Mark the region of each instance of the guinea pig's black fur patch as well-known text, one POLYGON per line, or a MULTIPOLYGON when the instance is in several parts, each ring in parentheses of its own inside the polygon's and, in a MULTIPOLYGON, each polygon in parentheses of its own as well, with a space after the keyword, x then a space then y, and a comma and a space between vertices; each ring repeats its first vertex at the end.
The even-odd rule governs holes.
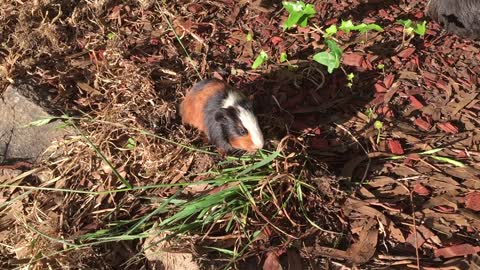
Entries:
MULTIPOLYGON (((205 107, 205 121, 208 132, 208 139, 218 147, 226 151, 231 151, 233 149, 229 142, 231 138, 234 138, 244 136, 248 134, 248 132, 242 124, 238 116, 238 111, 235 107, 222 108, 222 104, 228 94, 227 92, 223 93, 220 93, 210 98, 205 107)), ((247 101, 241 100, 239 105, 247 109, 251 108, 251 104, 247 101)))
POLYGON ((206 85, 212 82, 212 80, 210 79, 204 79, 194 84, 190 91, 195 92, 203 90, 206 85))
POLYGON ((475 39, 480 39, 480 1, 476 0, 430 0, 427 10, 427 15, 444 27, 447 31, 458 35, 459 36, 475 39))

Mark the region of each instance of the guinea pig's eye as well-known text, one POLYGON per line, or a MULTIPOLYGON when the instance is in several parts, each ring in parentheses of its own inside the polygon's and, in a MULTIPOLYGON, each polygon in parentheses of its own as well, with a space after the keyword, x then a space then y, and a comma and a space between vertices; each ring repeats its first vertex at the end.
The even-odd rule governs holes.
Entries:
POLYGON ((246 128, 242 127, 240 127, 239 130, 239 134, 240 136, 244 136, 248 134, 248 132, 246 128))

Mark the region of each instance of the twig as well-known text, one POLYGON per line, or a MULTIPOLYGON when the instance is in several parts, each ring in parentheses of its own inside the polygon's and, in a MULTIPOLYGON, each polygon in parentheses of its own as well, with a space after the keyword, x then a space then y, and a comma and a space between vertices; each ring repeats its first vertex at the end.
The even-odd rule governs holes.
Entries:
POLYGON ((421 270, 420 266, 420 263, 418 245, 417 232, 416 227, 416 223, 415 212, 413 202, 413 193, 414 191, 412 189, 411 193, 409 190, 410 196, 410 200, 412 212, 413 230, 415 243, 416 259, 417 265, 417 269, 421 270))
MULTIPOLYGON (((161 15, 168 25, 171 31, 174 33, 175 37, 184 51, 190 64, 195 71, 200 80, 203 79, 203 78, 198 70, 192 62, 193 62, 192 58, 191 57, 180 38, 176 32, 172 24, 168 18, 166 17, 165 12, 161 12, 161 15)), ((161 7, 158 8, 161 9, 161 7)))

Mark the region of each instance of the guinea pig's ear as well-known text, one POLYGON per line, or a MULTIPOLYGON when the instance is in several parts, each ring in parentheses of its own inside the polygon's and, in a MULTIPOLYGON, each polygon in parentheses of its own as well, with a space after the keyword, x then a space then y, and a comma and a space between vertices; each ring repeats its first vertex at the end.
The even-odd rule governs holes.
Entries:
POLYGON ((227 112, 224 108, 220 108, 217 112, 216 110, 215 116, 215 120, 218 122, 224 122, 226 120, 226 116, 227 112))

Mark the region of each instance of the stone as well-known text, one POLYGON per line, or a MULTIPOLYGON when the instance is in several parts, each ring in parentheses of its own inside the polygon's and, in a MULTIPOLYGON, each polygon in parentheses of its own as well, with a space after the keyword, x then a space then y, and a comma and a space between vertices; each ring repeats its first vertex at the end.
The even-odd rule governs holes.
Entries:
POLYGON ((33 163, 38 162, 44 155, 49 154, 46 151, 53 141, 61 139, 72 130, 57 128, 63 122, 59 120, 54 120, 47 124, 39 126, 33 126, 29 124, 40 119, 54 116, 54 111, 53 107, 49 105, 50 99, 47 91, 35 89, 33 86, 27 84, 11 85, 5 90, 0 98, 0 164, 22 161, 33 163))

